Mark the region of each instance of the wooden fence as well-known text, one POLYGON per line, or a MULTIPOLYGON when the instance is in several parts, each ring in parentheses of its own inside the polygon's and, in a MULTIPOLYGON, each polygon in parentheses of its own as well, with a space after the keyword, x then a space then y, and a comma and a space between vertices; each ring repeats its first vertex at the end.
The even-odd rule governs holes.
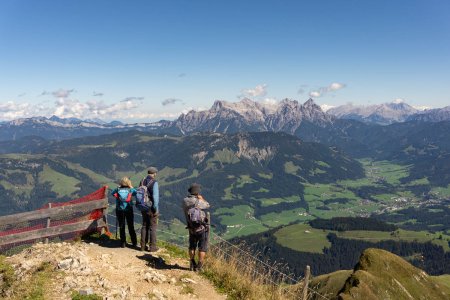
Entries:
POLYGON ((106 210, 108 206, 108 200, 106 196, 106 187, 104 187, 103 198, 89 200, 77 203, 57 203, 53 208, 50 202, 47 208, 0 217, 0 249, 7 247, 8 245, 23 244, 29 241, 44 240, 47 242, 49 238, 59 237, 66 234, 77 233, 90 232, 101 229, 108 229, 106 217, 107 215, 106 210), (36 226, 31 224, 37 223, 36 226), (3 230, 1 228, 8 228, 3 230))

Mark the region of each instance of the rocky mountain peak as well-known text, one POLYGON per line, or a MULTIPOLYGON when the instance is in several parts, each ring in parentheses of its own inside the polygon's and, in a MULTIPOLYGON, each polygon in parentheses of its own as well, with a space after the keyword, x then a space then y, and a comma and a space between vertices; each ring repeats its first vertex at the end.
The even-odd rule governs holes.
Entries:
POLYGON ((320 107, 311 98, 302 105, 297 100, 285 99, 277 103, 264 102, 254 101, 248 98, 244 98, 237 102, 215 101, 210 110, 201 112, 197 112, 193 111, 177 119, 174 123, 182 132, 186 133, 196 131, 203 131, 224 132, 228 133, 244 131, 283 131, 293 133, 300 125, 303 120, 307 120, 314 123, 323 124, 331 121, 331 117, 322 111, 320 107))
POLYGON ((410 116, 417 113, 419 111, 402 100, 397 100, 393 102, 367 106, 348 104, 332 108, 327 111, 330 114, 334 115, 339 118, 346 119, 353 119, 369 123, 375 123, 385 125, 397 122, 403 122, 410 116))
MULTIPOLYGON (((213 105, 210 110, 213 111, 218 111, 223 108, 224 104, 223 105, 223 101, 219 100, 215 100, 213 104, 213 105)), ((194 110, 190 111, 193 112, 194 112, 194 110)))
POLYGON ((310 98, 302 105, 305 107, 318 107, 320 108, 315 102, 312 98, 310 98))

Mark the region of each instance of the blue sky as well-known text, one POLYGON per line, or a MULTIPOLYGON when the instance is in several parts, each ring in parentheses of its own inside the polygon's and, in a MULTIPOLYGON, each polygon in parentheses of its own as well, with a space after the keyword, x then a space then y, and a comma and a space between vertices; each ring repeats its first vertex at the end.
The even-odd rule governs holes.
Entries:
POLYGON ((53 114, 68 117, 115 119, 130 121, 171 118, 188 109, 209 108, 215 99, 236 101, 245 96, 260 101, 278 101, 284 98, 292 98, 304 102, 312 95, 318 104, 334 106, 351 102, 355 104, 376 104, 401 99, 414 106, 444 107, 450 104, 450 0, 406 1, 319 0, 315 1, 194 1, 97 1, 44 1, 1 0, 0 8, 0 119, 53 114))

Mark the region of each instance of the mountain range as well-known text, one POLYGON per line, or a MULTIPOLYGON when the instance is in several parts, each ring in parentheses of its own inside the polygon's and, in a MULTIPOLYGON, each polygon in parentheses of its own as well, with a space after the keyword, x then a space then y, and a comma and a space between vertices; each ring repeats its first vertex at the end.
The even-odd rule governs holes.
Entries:
POLYGON ((358 106, 350 104, 339 106, 330 109, 326 112, 342 119, 351 119, 369 123, 385 125, 408 120, 408 118, 420 112, 420 111, 404 102, 398 101, 397 102, 378 104, 380 105, 358 106))
POLYGON ((201 111, 192 111, 181 115, 174 121, 163 120, 156 122, 126 124, 116 121, 108 123, 101 120, 82 120, 74 118, 65 119, 54 116, 49 118, 43 117, 26 118, 0 123, 0 140, 14 140, 22 137, 35 135, 48 139, 63 139, 104 134, 132 130, 137 130, 159 134, 170 134, 183 135, 195 132, 210 132, 233 133, 247 131, 262 131, 285 132, 296 135, 303 125, 312 124, 320 128, 331 127, 339 120, 354 120, 369 124, 386 125, 400 122, 411 121, 437 122, 450 120, 450 107, 420 111, 403 102, 381 104, 364 107, 360 106, 346 105, 333 108, 325 112, 311 99, 302 104, 295 100, 285 99, 275 104, 253 101, 246 98, 238 102, 216 101, 209 110, 201 111))

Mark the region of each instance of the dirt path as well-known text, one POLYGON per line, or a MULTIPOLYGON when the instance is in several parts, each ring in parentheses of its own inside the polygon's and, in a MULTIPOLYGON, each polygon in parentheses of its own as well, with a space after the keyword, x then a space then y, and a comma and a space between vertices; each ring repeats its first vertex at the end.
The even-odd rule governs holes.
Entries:
POLYGON ((174 254, 164 248, 155 253, 143 252, 129 248, 117 248, 114 242, 104 242, 100 244, 82 242, 73 244, 65 243, 50 244, 48 245, 38 244, 8 259, 20 273, 20 278, 27 278, 26 273, 46 260, 58 266, 51 283, 46 292, 46 299, 71 299, 71 292, 76 291, 87 294, 94 293, 107 299, 198 299, 219 300, 226 299, 226 295, 219 294, 209 281, 195 273, 188 270, 188 263, 186 259, 177 258, 174 254))

